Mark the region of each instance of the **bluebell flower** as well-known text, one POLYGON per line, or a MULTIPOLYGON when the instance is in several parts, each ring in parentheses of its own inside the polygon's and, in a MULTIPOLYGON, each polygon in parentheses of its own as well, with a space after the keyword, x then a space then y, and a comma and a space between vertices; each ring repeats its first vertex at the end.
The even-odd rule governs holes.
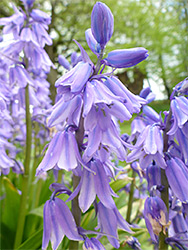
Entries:
POLYGON ((31 13, 30 14, 30 15, 33 19, 34 20, 38 22, 40 22, 46 25, 49 25, 51 22, 51 17, 46 13, 38 9, 32 9, 31 13))
POLYGON ((80 184, 79 205, 83 212, 86 212, 94 201, 97 195, 101 202, 104 206, 110 208, 114 208, 115 206, 114 200, 112 199, 112 195, 115 195, 111 188, 110 187, 108 177, 104 167, 102 163, 97 159, 92 159, 94 160, 91 160, 87 166, 88 166, 88 168, 92 170, 95 174, 92 173, 85 169, 84 168, 81 177, 80 184))
POLYGON ((127 157, 127 161, 130 162, 134 161, 138 159, 139 159, 140 166, 144 169, 145 168, 154 160, 158 166, 159 165, 162 169, 166 167, 166 163, 164 159, 163 148, 163 141, 161 127, 154 123, 155 124, 149 125, 147 125, 145 129, 141 132, 137 139, 136 143, 133 147, 131 152, 127 157))
POLYGON ((171 129, 168 132, 169 135, 173 135, 177 130, 179 128, 177 127, 182 128, 184 124, 188 121, 188 99, 186 97, 182 96, 177 96, 179 97, 174 97, 174 98, 171 102, 170 106, 171 106, 173 122, 172 123, 171 129))
POLYGON ((25 88, 28 83, 32 86, 33 84, 34 86, 34 83, 26 69, 24 67, 17 65, 15 67, 11 67, 9 71, 9 80, 11 85, 13 86, 15 85, 20 87, 21 88, 25 88))
POLYGON ((112 67, 119 68, 126 68, 131 67, 136 65, 147 58, 148 56, 148 50, 147 50, 144 48, 141 47, 139 48, 126 49, 114 50, 110 52, 109 51, 107 58, 104 59, 105 64, 112 67))
POLYGON ((165 172, 170 186, 172 190, 176 197, 180 199, 183 202, 187 202, 188 200, 188 171, 187 167, 184 163, 183 161, 176 157, 171 157, 167 156, 166 162, 167 166, 165 169, 165 172))
POLYGON ((147 88, 143 88, 140 92, 139 96, 147 100, 147 104, 151 102, 155 99, 156 95, 152 92, 150 87, 145 87, 147 88))
POLYGON ((168 228, 168 214, 166 206, 162 199, 156 196, 157 197, 149 197, 145 200, 144 211, 144 216, 147 229, 150 234, 151 238, 154 242, 157 242, 158 236, 160 232, 166 233, 166 228, 168 228))
POLYGON ((148 119, 151 120, 147 122, 149 123, 150 121, 151 125, 153 123, 159 123, 160 121, 160 117, 159 115, 154 109, 147 105, 143 105, 142 109, 143 113, 146 117, 147 121, 148 119))
POLYGON ((139 134, 140 135, 147 125, 144 120, 141 116, 136 116, 138 117, 135 117, 131 123, 131 134, 128 141, 131 142, 138 138, 139 134))
POLYGON ((91 29, 87 29, 85 32, 85 35, 87 43, 92 52, 98 56, 99 56, 100 52, 101 52, 101 48, 99 44, 97 42, 93 36, 91 29))
POLYGON ((170 245, 172 248, 177 249, 183 250, 188 249, 188 226, 186 220, 181 212, 177 212, 175 216, 172 218, 171 225, 169 229, 169 237, 165 239, 166 243, 170 245))
POLYGON ((80 163, 78 162, 83 163, 80 156, 76 140, 73 132, 72 132, 68 129, 67 129, 62 132, 58 132, 53 138, 49 144, 48 148, 44 157, 42 161, 38 167, 36 173, 36 175, 38 175, 42 172, 47 171, 54 168, 57 165, 59 169, 64 169, 68 171, 69 171, 76 168, 79 164, 80 163))
POLYGON ((52 40, 50 36, 47 32, 47 26, 42 23, 33 23, 31 27, 33 28, 31 29, 34 37, 34 39, 31 40, 35 42, 36 42, 40 45, 39 46, 43 48, 46 44, 50 46, 51 44, 52 46, 52 40))
POLYGON ((70 64, 66 58, 62 55, 58 55, 58 61, 60 65, 62 65, 65 69, 70 70, 70 64))
POLYGON ((148 191, 152 191, 153 186, 160 187, 161 183, 161 170, 159 166, 153 161, 148 167, 147 165, 146 172, 146 177, 148 185, 148 191))
POLYGON ((19 11, 14 5, 14 9, 15 13, 12 16, 8 17, 1 18, 0 21, 0 25, 4 25, 3 32, 3 34, 13 34, 15 40, 17 40, 19 38, 19 34, 23 26, 26 19, 26 15, 21 11, 19 11))
POLYGON ((57 80, 55 84, 56 87, 63 86, 71 87, 70 88, 71 92, 76 94, 77 93, 81 92, 86 83, 91 75, 93 71, 92 66, 87 62, 79 62, 76 66, 64 75, 57 80))
POLYGON ((171 95, 171 99, 173 98, 176 93, 180 93, 186 95, 188 94, 188 77, 186 78, 182 81, 180 82, 175 86, 171 95))
POLYGON ((113 209, 106 208, 100 201, 97 206, 98 210, 98 228, 100 228, 101 232, 106 233, 109 241, 112 245, 113 247, 118 248, 119 248, 120 244, 119 243, 117 231, 118 228, 123 230, 129 233, 133 233, 131 229, 130 230, 130 225, 126 222, 116 207, 113 209))
POLYGON ((104 246, 99 242, 101 241, 99 241, 95 238, 91 237, 93 238, 88 239, 90 238, 86 238, 83 246, 83 250, 105 250, 104 246))
POLYGON ((137 238, 136 238, 132 236, 128 237, 128 239, 126 241, 126 245, 127 243, 129 247, 134 250, 142 250, 141 247, 141 245, 137 238))
POLYGON ((43 213, 43 222, 44 220, 43 227, 43 231, 42 250, 46 250, 49 243, 49 241, 51 241, 52 249, 56 250, 63 239, 65 235, 71 240, 78 241, 79 241, 83 240, 81 236, 78 233, 78 232, 74 218, 71 212, 68 207, 63 200, 60 199, 56 197, 53 197, 45 203, 43 213))
POLYGON ((100 45, 102 49, 104 48, 106 44, 110 39, 113 33, 114 25, 114 19, 110 9, 109 10, 108 6, 101 2, 97 2, 94 6, 91 15, 91 30, 93 35, 95 39, 100 45))
POLYGON ((113 76, 106 78, 106 82, 105 80, 104 83, 110 90, 113 94, 122 98, 122 102, 130 113, 132 114, 135 113, 139 113, 141 108, 141 105, 147 103, 146 100, 145 100, 139 96, 135 95, 129 91, 117 77, 113 76))
POLYGON ((104 108, 97 108, 93 106, 90 111, 86 117, 84 121, 84 125, 86 132, 88 135, 88 141, 83 156, 84 161, 87 162, 91 159, 94 154, 99 148, 101 144, 107 147, 110 151, 115 153, 120 160, 124 160, 126 156, 126 151, 124 147, 125 143, 120 137, 116 127, 110 115, 107 111, 108 111, 108 107, 101 106, 104 108))
POLYGON ((188 162, 188 137, 184 134, 182 129, 178 129, 175 134, 175 139, 176 137, 178 144, 179 142, 179 149, 181 152, 183 157, 182 158, 182 159, 187 166, 188 162))
POLYGON ((53 106, 52 111, 48 119, 48 126, 51 127, 52 127, 60 123, 67 122, 67 124, 71 124, 77 126, 79 125, 81 111, 82 105, 82 99, 80 95, 77 95, 71 99, 67 101, 61 100, 64 98, 62 98, 53 106))
POLYGON ((27 11, 31 8, 32 8, 33 4, 35 1, 36 0, 20 0, 23 2, 24 6, 27 11))

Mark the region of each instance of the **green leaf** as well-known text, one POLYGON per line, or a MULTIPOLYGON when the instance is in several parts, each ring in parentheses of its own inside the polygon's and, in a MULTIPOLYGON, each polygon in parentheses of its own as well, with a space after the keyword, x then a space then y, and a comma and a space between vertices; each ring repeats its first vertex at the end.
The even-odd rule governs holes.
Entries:
POLYGON ((5 198, 1 201, 2 209, 2 222, 12 231, 16 231, 17 222, 18 218, 18 214, 20 205, 20 195, 17 189, 7 177, 3 177, 3 184, 5 192, 5 198))
POLYGON ((128 176, 127 178, 119 179, 118 179, 115 181, 111 182, 111 184, 110 185, 114 192, 117 192, 124 187, 126 187, 124 186, 130 182, 130 178, 128 176))
POLYGON ((25 249, 23 250, 30 249, 36 249, 34 250, 40 249, 42 242, 42 240, 43 228, 40 228, 40 229, 24 242, 18 247, 18 250, 21 249, 25 249))
POLYGON ((0 245, 1 249, 13 249, 14 240, 15 236, 15 232, 11 231, 4 223, 1 223, 0 226, 0 245))
POLYGON ((33 214, 40 217, 43 217, 43 210, 44 204, 30 211, 28 214, 33 214))

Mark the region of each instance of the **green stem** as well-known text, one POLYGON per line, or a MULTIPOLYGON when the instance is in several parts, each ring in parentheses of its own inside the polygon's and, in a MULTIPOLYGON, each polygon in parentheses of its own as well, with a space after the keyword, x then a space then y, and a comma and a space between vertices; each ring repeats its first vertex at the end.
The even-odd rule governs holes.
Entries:
MULTIPOLYGON (((79 196, 75 197, 72 201, 72 213, 73 215, 77 226, 80 226, 81 220, 81 211, 79 206, 78 197, 79 196)), ((70 250, 78 250, 79 248, 79 243, 78 241, 74 241, 70 240, 69 247, 70 250)), ((73 175, 72 179, 73 183, 73 189, 75 189, 79 183, 80 179, 78 176, 73 175)))
MULTIPOLYGON (((167 211, 169 211, 169 187, 168 180, 166 176, 165 170, 163 169, 161 169, 161 184, 164 188, 161 193, 161 198, 164 202, 167 208, 167 211)), ((170 110, 166 121, 166 127, 163 135, 164 147, 163 151, 164 153, 168 151, 168 136, 167 132, 169 131, 171 124, 170 122, 172 114, 171 108, 170 110)), ((168 230, 165 235, 163 231, 162 231, 159 236, 159 250, 167 250, 168 248, 168 244, 166 244, 165 239, 166 238, 168 237, 168 230)))
POLYGON ((101 65, 101 61, 103 57, 104 51, 104 49, 101 49, 100 55, 99 55, 95 69, 95 70, 93 74, 93 75, 97 75, 100 69, 101 65))
MULTIPOLYGON (((74 217, 77 227, 79 227, 81 222, 81 211, 79 205, 78 198, 78 194, 72 201, 72 213, 74 217)), ((76 138, 79 149, 80 148, 83 142, 84 132, 84 120, 82 116, 81 117, 79 127, 79 128, 76 132, 76 138)), ((71 240, 69 244, 69 249, 72 250, 78 250, 79 248, 79 242, 77 241, 73 241, 71 240)), ((80 179, 80 177, 73 175, 72 179, 73 183, 73 190, 75 190, 75 189, 79 183, 80 179)))
POLYGON ((39 149, 38 151, 39 145, 39 138, 38 140, 37 135, 39 131, 39 127, 37 123, 35 121, 34 125, 34 129, 35 133, 34 138, 34 146, 33 163, 31 168, 30 168, 29 185, 29 198, 30 196, 29 202, 29 206, 31 209, 31 211, 34 207, 34 202, 32 202, 36 199, 34 199, 35 195, 36 195, 34 191, 36 186, 34 182, 35 178, 36 169, 38 165, 39 159, 39 149))
POLYGON ((15 238, 14 249, 17 249, 19 245, 20 245, 22 241, 26 215, 27 209, 28 186, 29 172, 30 162, 31 154, 32 134, 32 128, 30 112, 29 107, 29 85, 27 85, 25 89, 25 96, 26 116, 26 147, 25 158, 25 162, 24 164, 25 168, 22 181, 22 192, 19 211, 17 227, 16 234, 15 238))
POLYGON ((136 171, 132 170, 132 177, 133 179, 131 183, 129 195, 128 206, 126 218, 126 221, 129 223, 131 223, 131 215, 133 202, 134 194, 135 177, 135 172, 136 171))

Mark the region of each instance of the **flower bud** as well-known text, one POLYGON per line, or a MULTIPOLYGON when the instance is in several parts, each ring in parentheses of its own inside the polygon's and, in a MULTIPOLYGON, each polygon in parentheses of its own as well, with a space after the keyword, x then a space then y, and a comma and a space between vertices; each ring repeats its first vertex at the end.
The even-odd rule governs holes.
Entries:
POLYGON ((115 50, 111 51, 108 55, 106 59, 105 58, 106 65, 117 68, 126 68, 131 67, 136 65, 147 58, 148 56, 148 50, 144 49, 146 48, 139 47, 137 48, 125 49, 115 50))
POLYGON ((70 70, 70 64, 66 58, 62 55, 59 55, 58 58, 59 65, 60 63, 65 69, 70 70))
POLYGON ((101 49, 99 44, 97 42, 93 36, 92 31, 91 33, 91 29, 87 29, 85 32, 85 35, 87 43, 89 47, 94 54, 99 55, 101 49))
POLYGON ((112 14, 110 10, 104 3, 98 2, 94 5, 91 16, 91 30, 93 35, 95 39, 101 46, 102 49, 110 39, 113 33, 114 25, 114 19, 112 14))

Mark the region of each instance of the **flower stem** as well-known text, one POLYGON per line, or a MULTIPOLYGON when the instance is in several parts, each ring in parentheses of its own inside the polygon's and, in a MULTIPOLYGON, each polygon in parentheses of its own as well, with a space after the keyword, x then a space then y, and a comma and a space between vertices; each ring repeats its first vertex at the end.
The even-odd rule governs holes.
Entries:
POLYGON ((18 217, 18 221, 15 239, 14 248, 15 249, 17 249, 19 245, 20 245, 22 241, 26 215, 27 209, 28 186, 29 172, 30 163, 31 153, 32 133, 32 128, 30 112, 29 107, 29 85, 27 85, 25 89, 25 95, 26 123, 26 145, 25 160, 24 164, 25 168, 22 180, 22 191, 20 205, 19 213, 18 217))
MULTIPOLYGON (((166 176, 165 170, 163 169, 161 169, 161 184, 164 188, 161 193, 161 198, 164 202, 167 208, 167 211, 169 211, 169 192, 168 188, 169 188, 168 180, 166 176)), ((172 114, 171 108, 167 117, 166 124, 166 125, 163 136, 164 145, 163 146, 163 151, 164 153, 168 151, 168 137, 169 137, 167 133, 169 131, 171 124, 170 122, 172 114)), ((168 244, 166 244, 165 239, 166 238, 168 237, 168 230, 165 235, 163 231, 162 231, 159 236, 159 250, 167 250, 168 248, 168 244)))
MULTIPOLYGON (((72 213, 74 217, 77 227, 79 227, 81 222, 81 211, 79 205, 78 198, 78 194, 72 201, 72 213)), ((79 148, 81 148, 82 142, 83 144, 84 130, 84 120, 82 116, 81 115, 79 127, 77 131, 76 132, 76 137, 77 143, 79 148)), ((72 250, 78 250, 79 248, 79 242, 77 241, 73 241, 71 240, 69 244, 69 249, 72 250)), ((75 189, 79 183, 80 179, 81 178, 73 174, 72 180, 73 184, 73 190, 75 190, 75 189)))
POLYGON ((131 183, 129 195, 128 206, 126 218, 126 221, 129 223, 131 223, 131 215, 133 202, 134 194, 135 177, 135 172, 136 171, 132 170, 132 177, 133 179, 131 183))
POLYGON ((95 70, 93 74, 93 75, 97 75, 100 69, 101 65, 101 61, 103 57, 104 51, 104 49, 101 49, 100 55, 99 55, 95 69, 95 70))

